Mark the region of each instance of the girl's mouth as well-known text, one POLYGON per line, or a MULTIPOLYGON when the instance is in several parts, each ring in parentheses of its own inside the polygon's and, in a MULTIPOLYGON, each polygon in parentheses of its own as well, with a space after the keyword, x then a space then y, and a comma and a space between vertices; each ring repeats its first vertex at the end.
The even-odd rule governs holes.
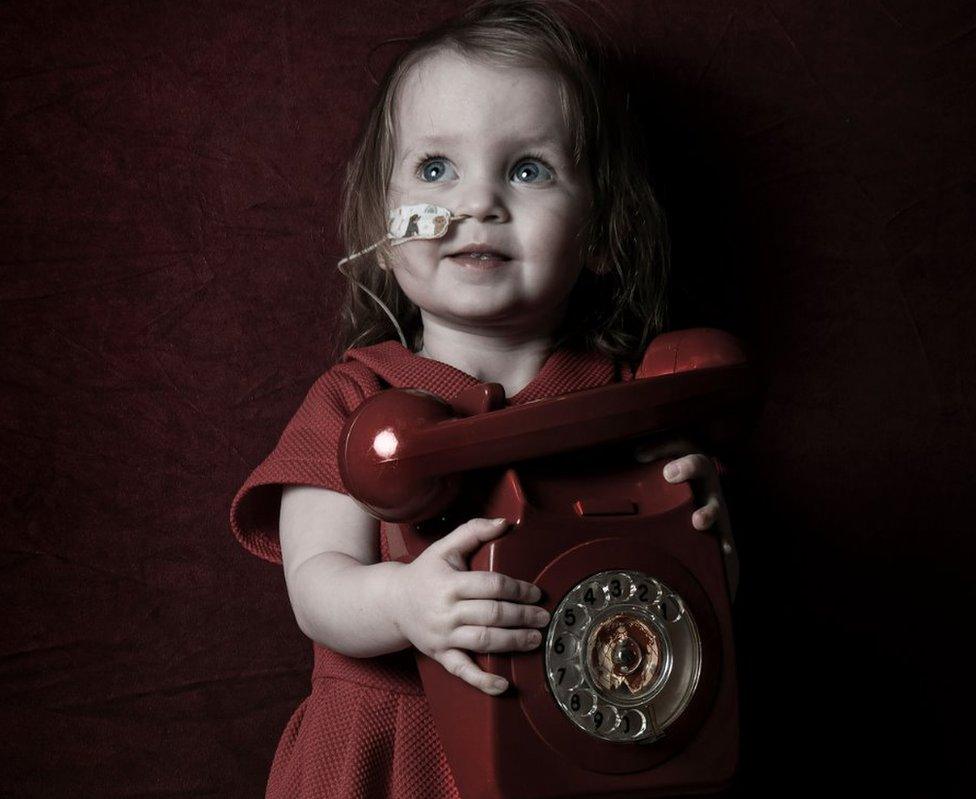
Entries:
POLYGON ((498 253, 492 252, 461 252, 450 256, 451 260, 460 265, 467 267, 479 269, 490 269, 500 267, 511 259, 498 253))

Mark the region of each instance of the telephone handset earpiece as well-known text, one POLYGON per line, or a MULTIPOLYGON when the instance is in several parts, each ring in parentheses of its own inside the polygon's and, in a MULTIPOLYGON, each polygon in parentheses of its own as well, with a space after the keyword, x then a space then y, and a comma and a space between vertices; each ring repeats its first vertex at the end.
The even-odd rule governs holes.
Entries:
MULTIPOLYGON (((460 483, 458 475, 467 471, 515 462, 672 429, 719 416, 751 393, 751 375, 742 347, 735 338, 719 330, 701 328, 663 334, 652 341, 632 381, 581 391, 520 406, 466 415, 478 406, 478 397, 461 397, 452 405, 427 392, 413 389, 391 389, 371 397, 347 420, 340 438, 339 467, 346 490, 375 516, 386 521, 417 522, 437 515, 456 498, 460 483)), ((499 384, 484 384, 473 389, 480 394, 481 409, 501 406, 505 394, 499 384)))

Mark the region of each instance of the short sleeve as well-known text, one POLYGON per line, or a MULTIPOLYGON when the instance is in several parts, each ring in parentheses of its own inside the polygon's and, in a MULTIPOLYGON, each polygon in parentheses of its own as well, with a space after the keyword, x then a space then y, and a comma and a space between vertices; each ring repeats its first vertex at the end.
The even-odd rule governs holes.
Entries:
POLYGON ((256 467, 236 494, 231 506, 230 528, 242 546, 254 555, 278 564, 282 562, 278 526, 282 485, 310 485, 346 493, 340 477, 337 457, 338 439, 347 416, 365 399, 370 388, 349 376, 339 367, 334 367, 319 378, 313 385, 298 410, 289 422, 272 452, 256 467))

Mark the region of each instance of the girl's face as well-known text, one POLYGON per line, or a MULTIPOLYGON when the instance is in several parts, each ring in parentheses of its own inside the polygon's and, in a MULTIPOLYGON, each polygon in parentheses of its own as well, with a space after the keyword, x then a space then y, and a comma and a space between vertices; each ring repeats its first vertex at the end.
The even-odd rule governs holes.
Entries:
POLYGON ((413 241, 394 247, 391 266, 402 290, 421 310, 425 325, 435 319, 444 325, 473 332, 518 334, 548 332, 560 321, 568 295, 580 272, 581 229, 590 209, 591 197, 586 177, 572 163, 569 132, 561 114, 558 88, 554 74, 540 69, 486 65, 445 51, 426 58, 406 76, 396 102, 394 167, 387 199, 390 209, 402 204, 431 203, 471 217, 453 224, 441 239, 413 241), (507 260, 481 261, 454 255, 472 245, 479 251, 501 253, 507 260))

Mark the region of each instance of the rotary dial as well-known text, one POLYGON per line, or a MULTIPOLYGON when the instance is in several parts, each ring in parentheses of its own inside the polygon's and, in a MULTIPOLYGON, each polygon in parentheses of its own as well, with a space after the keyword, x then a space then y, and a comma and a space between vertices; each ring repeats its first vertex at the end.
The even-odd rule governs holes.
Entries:
POLYGON ((689 705, 701 673, 701 640, 694 620, 681 597, 660 580, 638 571, 604 571, 586 578, 565 595, 555 610, 546 640, 545 665, 550 689, 559 708, 578 727, 594 737, 616 742, 649 742, 659 738, 689 705))

